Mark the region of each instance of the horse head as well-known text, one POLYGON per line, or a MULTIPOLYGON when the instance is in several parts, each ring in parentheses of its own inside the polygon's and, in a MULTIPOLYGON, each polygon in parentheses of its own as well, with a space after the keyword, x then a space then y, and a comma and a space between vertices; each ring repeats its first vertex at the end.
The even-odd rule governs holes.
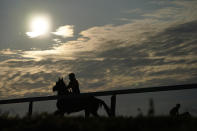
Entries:
POLYGON ((55 85, 53 87, 53 92, 57 91, 58 93, 59 96, 61 93, 61 95, 69 93, 68 89, 63 79, 64 78, 59 78, 55 85))

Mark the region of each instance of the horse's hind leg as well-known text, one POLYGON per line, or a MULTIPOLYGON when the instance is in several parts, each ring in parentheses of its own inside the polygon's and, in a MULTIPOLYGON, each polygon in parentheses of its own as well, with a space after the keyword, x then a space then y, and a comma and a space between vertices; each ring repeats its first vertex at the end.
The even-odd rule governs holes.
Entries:
POLYGON ((85 113, 85 118, 88 118, 90 114, 90 113, 86 108, 85 113))
POLYGON ((92 111, 94 112, 90 112, 96 117, 99 117, 98 113, 96 112, 98 111, 92 111))

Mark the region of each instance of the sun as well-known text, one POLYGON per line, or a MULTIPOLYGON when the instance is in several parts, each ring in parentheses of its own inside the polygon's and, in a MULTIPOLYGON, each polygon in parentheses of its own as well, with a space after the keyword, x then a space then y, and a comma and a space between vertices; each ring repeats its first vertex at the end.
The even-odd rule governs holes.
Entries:
POLYGON ((31 38, 37 37, 40 36, 47 34, 48 30, 49 32, 50 23, 49 25, 49 20, 45 17, 41 16, 43 17, 39 16, 41 17, 36 17, 31 20, 30 26, 31 32, 26 32, 27 35, 31 38))
POLYGON ((49 27, 48 22, 45 18, 37 18, 33 20, 31 24, 32 31, 37 33, 41 35, 46 33, 47 32, 49 27))

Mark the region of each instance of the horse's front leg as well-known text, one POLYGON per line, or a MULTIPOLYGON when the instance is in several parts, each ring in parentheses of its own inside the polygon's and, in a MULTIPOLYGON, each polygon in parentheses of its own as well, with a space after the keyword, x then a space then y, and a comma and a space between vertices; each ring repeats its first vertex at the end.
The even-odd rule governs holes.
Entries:
POLYGON ((85 110, 85 118, 88 118, 90 114, 90 113, 86 108, 85 110))
POLYGON ((64 116, 64 112, 63 112, 59 110, 58 110, 54 112, 54 115, 59 116, 57 115, 61 116, 64 116))
POLYGON ((54 116, 55 114, 56 116, 60 114, 60 112, 61 111, 57 110, 54 112, 54 116))

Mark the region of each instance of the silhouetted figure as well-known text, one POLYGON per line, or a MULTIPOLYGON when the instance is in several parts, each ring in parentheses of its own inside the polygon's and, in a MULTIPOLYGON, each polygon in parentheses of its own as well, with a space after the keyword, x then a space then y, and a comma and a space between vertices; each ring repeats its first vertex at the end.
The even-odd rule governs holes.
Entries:
POLYGON ((152 117, 152 115, 153 117, 155 112, 154 109, 154 103, 152 99, 149 100, 149 105, 148 116, 152 117))
MULTIPOLYGON (((111 117, 111 113, 110 109, 103 100, 97 98, 93 96, 84 96, 76 95, 78 96, 73 96, 70 94, 68 86, 64 83, 63 78, 59 79, 53 87, 53 91, 55 92, 55 91, 59 92, 57 93, 59 97, 58 97, 56 105, 58 110, 55 113, 55 115, 59 115, 63 116, 65 113, 69 114, 73 112, 76 112, 84 110, 85 112, 85 116, 87 117, 91 114, 97 117, 98 117, 97 110, 98 112, 98 108, 103 106, 109 117, 110 115, 111 117), (71 96, 66 98, 61 98, 65 96, 71 96)), ((73 84, 72 82, 71 84, 73 84)))
POLYGON ((72 93, 72 94, 76 95, 80 94, 79 86, 78 81, 77 81, 74 73, 70 73, 69 75, 69 79, 70 81, 68 85, 68 88, 71 89, 72 93))
POLYGON ((180 104, 176 104, 176 106, 171 109, 170 112, 170 116, 178 116, 179 114, 179 110, 181 105, 180 104))

